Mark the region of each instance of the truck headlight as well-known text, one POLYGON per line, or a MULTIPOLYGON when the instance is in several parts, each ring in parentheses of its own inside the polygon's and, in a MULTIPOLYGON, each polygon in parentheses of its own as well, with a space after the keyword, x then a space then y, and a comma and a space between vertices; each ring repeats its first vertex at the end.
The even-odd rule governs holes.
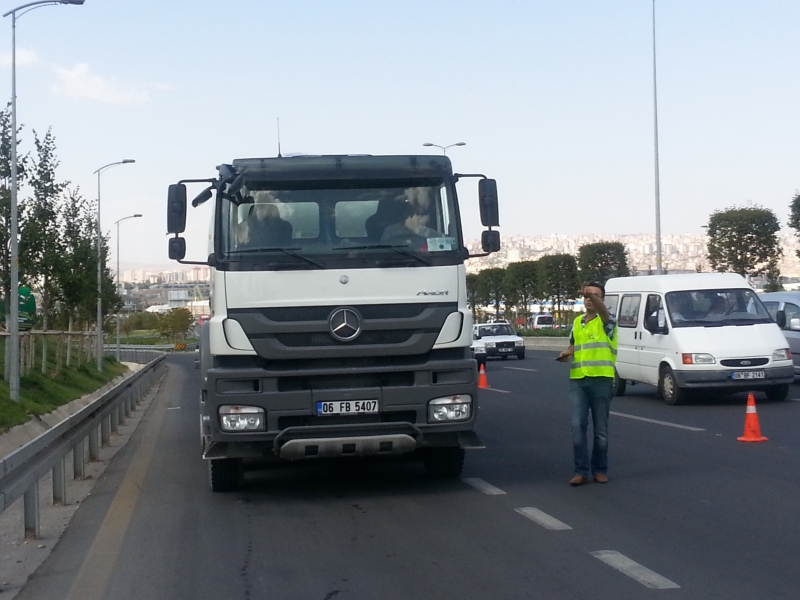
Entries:
POLYGON ((428 423, 434 423, 460 421, 468 420, 471 415, 471 409, 472 399, 471 395, 463 394, 457 394, 450 396, 442 397, 431 400, 428 405, 428 423))
POLYGON ((711 354, 705 353, 682 353, 682 363, 686 365, 697 364, 716 364, 715 358, 711 354))
POLYGON ((495 342, 486 342, 485 347, 488 348, 495 348, 496 344, 495 342))
POLYGON ((224 405, 219 407, 220 425, 222 430, 228 432, 259 431, 265 430, 265 412, 263 408, 251 406, 233 405, 224 405))
POLYGON ((515 345, 516 347, 520 347, 524 346, 524 340, 517 340, 515 341, 515 345))
POLYGON ((787 348, 783 349, 779 349, 774 351, 772 355, 772 361, 787 360, 792 360, 791 350, 787 348))

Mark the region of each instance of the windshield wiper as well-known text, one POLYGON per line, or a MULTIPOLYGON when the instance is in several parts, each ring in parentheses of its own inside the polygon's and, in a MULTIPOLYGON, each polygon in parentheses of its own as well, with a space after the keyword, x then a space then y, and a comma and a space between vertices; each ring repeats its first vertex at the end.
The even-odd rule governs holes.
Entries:
POLYGON ((401 255, 415 259, 421 263, 429 266, 433 263, 428 259, 408 251, 404 245, 377 244, 375 245, 365 245, 338 247, 333 249, 337 251, 350 250, 388 249, 389 249, 401 255))
POLYGON ((231 254, 254 254, 272 252, 281 252, 287 255, 304 261, 321 269, 326 269, 325 265, 310 258, 304 255, 297 253, 296 250, 300 250, 300 248, 290 248, 271 247, 267 248, 262 248, 244 249, 232 251, 231 254))

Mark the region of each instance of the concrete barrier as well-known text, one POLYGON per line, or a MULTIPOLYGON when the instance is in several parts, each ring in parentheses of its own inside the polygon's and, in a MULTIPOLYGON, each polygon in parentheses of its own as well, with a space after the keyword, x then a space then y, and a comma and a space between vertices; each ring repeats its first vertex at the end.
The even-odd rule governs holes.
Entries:
POLYGON ((526 349, 534 350, 553 351, 561 351, 566 349, 569 345, 569 337, 523 337, 526 349))

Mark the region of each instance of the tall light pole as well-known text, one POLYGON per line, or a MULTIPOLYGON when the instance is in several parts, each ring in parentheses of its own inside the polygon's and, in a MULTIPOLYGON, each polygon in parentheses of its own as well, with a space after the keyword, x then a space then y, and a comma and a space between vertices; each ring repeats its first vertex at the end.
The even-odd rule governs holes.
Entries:
POLYGON ((464 142, 460 142, 444 146, 439 145, 428 142, 421 144, 425 147, 435 147, 439 148, 443 150, 443 155, 445 155, 448 148, 456 146, 464 146, 467 144, 464 142))
POLYGON ((653 92, 654 114, 654 144, 655 166, 655 206, 656 228, 655 234, 656 238, 656 251, 657 275, 663 274, 662 261, 661 232, 660 205, 659 161, 658 140, 657 99, 656 58, 656 32, 655 9, 655 0, 652 0, 653 34, 653 92))
POLYGON ((17 12, 23 11, 27 12, 41 6, 59 4, 82 5, 85 0, 39 0, 21 5, 3 14, 4 19, 10 15, 12 19, 12 52, 11 145, 11 164, 10 241, 9 257, 10 263, 10 288, 7 300, 9 313, 9 320, 7 324, 9 335, 8 355, 9 373, 8 373, 10 397, 12 401, 18 402, 20 398, 19 366, 19 310, 18 291, 19 285, 18 254, 18 205, 17 201, 18 189, 17 130, 16 107, 16 26, 17 12))
MULTIPOLYGON (((120 251, 120 223, 128 219, 142 217, 142 214, 134 214, 118 220, 115 223, 117 230, 117 248, 116 257, 117 261, 116 278, 118 293, 120 288, 120 263, 119 259, 120 251)), ((116 322, 116 359, 119 363, 121 357, 120 352, 120 315, 117 311, 116 322)))
POLYGON ((97 325, 96 330, 97 340, 96 344, 97 356, 97 366, 98 372, 102 372, 103 346, 102 315, 102 268, 101 218, 101 212, 100 177, 103 171, 111 167, 118 165, 135 163, 134 159, 123 159, 123 160, 107 164, 101 167, 94 172, 97 176, 97 250, 98 254, 97 263, 97 325))

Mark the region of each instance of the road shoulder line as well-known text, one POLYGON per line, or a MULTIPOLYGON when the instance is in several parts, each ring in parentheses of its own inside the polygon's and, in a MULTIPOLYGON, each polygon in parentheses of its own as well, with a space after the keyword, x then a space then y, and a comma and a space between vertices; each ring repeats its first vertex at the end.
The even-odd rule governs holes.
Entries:
POLYGON ((670 427, 698 432, 706 431, 706 429, 662 421, 613 411, 609 411, 609 414, 621 417, 670 427))
POLYGON ((572 527, 561 521, 534 507, 524 507, 515 509, 515 511, 548 530, 571 530, 572 527))
POLYGON ((506 492, 498 488, 479 478, 465 478, 461 480, 487 495, 505 495, 506 492))
POLYGON ((610 550, 593 551, 590 554, 613 568, 630 577, 645 586, 651 589, 672 589, 681 588, 678 584, 660 575, 616 551, 610 550))

